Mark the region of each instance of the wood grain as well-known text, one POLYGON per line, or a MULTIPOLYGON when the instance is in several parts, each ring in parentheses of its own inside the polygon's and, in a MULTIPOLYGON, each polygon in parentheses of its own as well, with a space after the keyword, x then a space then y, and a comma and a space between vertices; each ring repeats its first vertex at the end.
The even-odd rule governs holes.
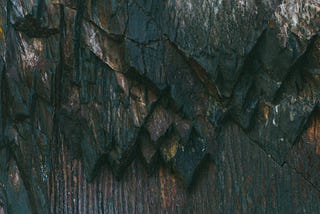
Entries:
MULTIPOLYGON (((95 180, 90 183, 85 180, 81 161, 71 159, 69 151, 63 146, 59 157, 55 172, 49 180, 48 185, 51 202, 51 213, 315 213, 320 211, 320 194, 316 188, 287 165, 280 166, 255 144, 250 141, 236 124, 227 124, 222 131, 222 135, 216 140, 217 150, 211 159, 198 172, 194 183, 190 189, 186 190, 183 186, 183 182, 168 169, 161 166, 153 175, 149 175, 139 159, 133 162, 129 167, 122 180, 118 181, 112 174, 109 167, 105 166, 95 180)), ((312 123, 313 128, 318 129, 317 123, 312 123)), ((313 134, 311 127, 306 134, 313 134)))

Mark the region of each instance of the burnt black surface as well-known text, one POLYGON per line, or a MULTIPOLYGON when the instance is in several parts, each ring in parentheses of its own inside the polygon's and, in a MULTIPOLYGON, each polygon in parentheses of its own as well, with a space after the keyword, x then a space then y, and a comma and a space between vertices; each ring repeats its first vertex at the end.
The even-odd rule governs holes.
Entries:
MULTIPOLYGON (((1 201, 7 212, 14 213, 28 212, 33 213, 49 213, 50 197, 47 187, 51 175, 55 176, 59 155, 64 146, 71 151, 70 155, 73 160, 81 160, 87 180, 93 182, 107 164, 118 180, 122 179, 132 162, 140 159, 151 176, 162 166, 170 168, 182 181, 186 189, 190 188, 207 162, 223 159, 221 153, 225 140, 226 124, 234 123, 242 129, 244 135, 262 150, 281 167, 290 160, 294 170, 297 164, 292 156, 301 135, 309 125, 308 121, 318 112, 319 98, 320 30, 319 3, 306 0, 302 2, 258 1, 213 1, 199 0, 177 1, 90 1, 23 1, 0 1, 0 89, 0 144, 1 152, 0 163, 1 201)), ((304 176, 312 185, 318 185, 313 176, 304 176)))

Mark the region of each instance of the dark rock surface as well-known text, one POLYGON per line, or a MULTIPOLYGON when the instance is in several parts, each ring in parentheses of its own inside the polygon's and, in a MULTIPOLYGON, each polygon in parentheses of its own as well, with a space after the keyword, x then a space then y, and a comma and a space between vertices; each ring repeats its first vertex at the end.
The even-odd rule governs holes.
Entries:
MULTIPOLYGON (((46 1, 0 0, 0 204, 7 213, 39 213, 60 212, 52 208, 52 203, 58 203, 52 196, 57 190, 49 191, 63 180, 67 182, 69 174, 59 172, 59 164, 70 160, 81 161, 87 181, 94 182, 100 176, 105 165, 109 165, 115 177, 121 180, 133 161, 140 159, 151 175, 166 166, 183 181, 185 188, 191 188, 204 166, 212 162, 219 167, 241 167, 237 169, 219 169, 220 185, 231 182, 229 174, 243 170, 250 175, 249 165, 250 159, 243 159, 236 150, 241 150, 240 141, 230 139, 237 136, 255 146, 244 146, 244 155, 251 156, 269 168, 273 172, 252 172, 253 176, 274 176, 273 170, 294 180, 304 179, 314 188, 312 194, 320 190, 317 178, 319 151, 314 152, 310 146, 302 143, 307 137, 300 138, 307 128, 318 123, 311 118, 318 114, 320 90, 320 4, 315 0, 262 1, 240 0, 184 0, 149 1, 141 0, 88 0, 84 1, 58 0, 46 1), (238 159, 242 165, 227 166, 225 157, 238 159), (65 149, 69 151, 68 159, 63 154, 65 149), (267 157, 258 159, 256 152, 267 157), (305 163, 310 152, 311 163, 305 163)), ((220 212, 231 212, 230 207, 238 207, 243 212, 255 210, 245 209, 251 204, 250 199, 227 206, 225 200, 221 200, 220 212)), ((267 204, 257 210, 285 212, 286 209, 271 208, 274 204, 267 204)), ((319 202, 320 198, 312 197, 312 202, 319 202)), ((319 207, 315 206, 310 211, 319 211, 319 207)), ((282 180, 274 186, 281 185, 287 180, 282 180)), ((251 197, 257 197, 255 192, 250 192, 251 197)), ((218 191, 228 191, 221 187, 218 191)))

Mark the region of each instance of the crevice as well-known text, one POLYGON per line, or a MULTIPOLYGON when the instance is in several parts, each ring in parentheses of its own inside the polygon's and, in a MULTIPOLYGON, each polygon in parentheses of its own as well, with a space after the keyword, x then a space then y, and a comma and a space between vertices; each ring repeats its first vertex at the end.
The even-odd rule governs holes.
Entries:
POLYGON ((209 92, 210 95, 215 98, 215 100, 219 102, 223 105, 225 104, 222 102, 222 98, 217 88, 211 79, 208 72, 195 60, 191 58, 190 57, 188 61, 192 69, 195 73, 198 78, 203 84, 209 92))
POLYGON ((208 91, 210 95, 214 97, 217 102, 220 102, 220 104, 224 105, 223 101, 222 103, 222 98, 215 84, 214 84, 206 70, 195 60, 190 56, 187 56, 186 53, 181 50, 177 44, 172 41, 167 37, 166 37, 169 42, 171 46, 177 50, 180 55, 184 57, 185 61, 190 65, 195 76, 205 87, 208 91))
POLYGON ((302 125, 300 133, 298 133, 296 138, 292 144, 285 157, 286 160, 288 156, 292 150, 297 144, 300 139, 301 141, 301 137, 304 132, 305 131, 306 131, 309 126, 310 128, 311 120, 315 117, 313 116, 317 115, 320 109, 319 106, 315 105, 314 109, 312 111, 308 117, 306 118, 304 123, 302 123, 303 127, 302 125))
POLYGON ((29 14, 24 17, 18 20, 14 25, 14 29, 18 31, 22 32, 31 38, 47 38, 51 36, 59 33, 59 30, 55 28, 53 28, 43 27, 41 23, 38 19, 36 19, 31 15, 29 14))
POLYGON ((123 42, 125 37, 125 35, 121 34, 117 34, 109 32, 101 27, 101 26, 95 23, 95 22, 88 18, 83 17, 83 20, 87 21, 89 23, 99 30, 100 31, 108 38, 114 40, 116 42, 123 42))
MULTIPOLYGON (((282 97, 285 92, 285 90, 288 86, 289 85, 293 85, 289 83, 291 82, 296 75, 301 75, 302 77, 302 72, 304 71, 304 67, 307 65, 305 63, 309 53, 310 53, 311 49, 313 48, 316 41, 319 37, 320 36, 316 35, 312 37, 306 49, 301 56, 300 55, 290 68, 288 73, 287 74, 284 78, 280 87, 275 94, 274 99, 271 101, 274 103, 279 103, 282 97)), ((297 94, 301 91, 303 90, 301 89, 297 89, 297 94)))
POLYGON ((168 41, 167 37, 163 35, 162 38, 157 39, 149 40, 146 42, 144 42, 142 43, 134 39, 127 36, 124 37, 124 39, 128 40, 133 43, 140 47, 147 47, 147 46, 152 44, 155 43, 163 42, 168 41))
MULTIPOLYGON (((112 156, 117 156, 117 146, 118 145, 114 144, 114 147, 111 149, 106 157, 107 157, 107 162, 111 168, 118 181, 120 181, 126 171, 127 167, 131 164, 136 157, 135 155, 137 152, 138 147, 138 143, 136 141, 137 137, 132 144, 132 146, 126 152, 122 153, 121 154, 120 159, 118 159, 112 156)), ((129 145, 131 144, 130 142, 129 145)))
POLYGON ((286 163, 284 163, 283 166, 285 166, 285 164, 287 164, 289 168, 290 169, 296 174, 300 177, 306 182, 311 185, 313 189, 315 189, 319 194, 320 192, 320 188, 318 187, 305 176, 303 172, 299 172, 295 167, 291 167, 290 165, 286 163))
POLYGON ((206 172, 209 170, 210 164, 213 164, 213 162, 210 157, 210 155, 208 152, 200 162, 196 169, 195 170, 194 174, 193 174, 191 182, 186 186, 186 190, 189 194, 190 193, 196 190, 197 187, 203 177, 202 177, 204 173, 202 172, 206 172))
MULTIPOLYGON (((150 13, 146 12, 142 5, 141 5, 137 2, 134 0, 133 3, 133 4, 137 5, 138 8, 143 12, 146 17, 150 18, 150 20, 154 22, 162 35, 163 35, 163 31, 161 26, 157 21, 152 14, 153 13, 148 14, 150 13)), ((130 17, 129 13, 129 9, 127 10, 128 12, 128 17, 130 17)), ((128 6, 129 8, 129 4, 128 2, 128 6)))
POLYGON ((210 158, 210 154, 206 153, 195 169, 194 174, 193 172, 192 177, 189 183, 186 183, 184 179, 184 183, 186 190, 186 191, 190 193, 193 189, 199 182, 201 174, 200 172, 203 170, 205 171, 208 170, 209 166, 209 164, 211 164, 210 158))
POLYGON ((280 167, 282 167, 285 162, 285 161, 280 163, 278 160, 267 152, 266 148, 263 147, 257 140, 253 138, 249 135, 249 131, 248 130, 244 128, 236 122, 235 123, 232 119, 231 121, 236 124, 241 131, 249 138, 251 142, 250 143, 255 146, 257 146, 260 150, 264 151, 263 152, 266 156, 267 157, 271 159, 280 167))
MULTIPOLYGON (((131 81, 135 81, 142 85, 147 87, 150 90, 158 96, 160 96, 168 91, 168 88, 163 89, 161 90, 149 80, 146 76, 142 75, 135 69, 131 67, 124 73, 122 74, 131 81)), ((115 70, 114 72, 116 72, 115 70)))

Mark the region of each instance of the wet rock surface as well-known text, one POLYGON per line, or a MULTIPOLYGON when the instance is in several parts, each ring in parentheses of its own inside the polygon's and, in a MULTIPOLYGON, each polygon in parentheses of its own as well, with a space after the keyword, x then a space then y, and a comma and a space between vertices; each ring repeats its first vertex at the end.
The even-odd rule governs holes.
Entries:
MULTIPOLYGON (((163 166, 168 167, 182 182, 186 188, 191 187, 203 166, 212 161, 220 167, 225 164, 222 153, 232 132, 225 130, 231 122, 241 129, 241 136, 256 145, 265 155, 281 167, 288 162, 285 169, 296 172, 318 189, 317 171, 313 165, 305 164, 307 152, 313 148, 298 141, 318 111, 320 90, 320 5, 316 0, 261 1, 239 0, 234 1, 220 0, 191 0, 145 1, 141 0, 117 1, 74 1, 62 0, 48 1, 0 0, 0 183, 0 205, 9 213, 47 213, 52 212, 49 188, 51 176, 55 178, 57 164, 66 160, 59 159, 62 148, 68 148, 72 160, 81 162, 87 179, 94 182, 105 165, 109 165, 116 178, 121 180, 133 161, 140 159, 149 173, 153 173, 163 166)), ((319 163, 318 151, 312 157, 313 162, 319 163)))

